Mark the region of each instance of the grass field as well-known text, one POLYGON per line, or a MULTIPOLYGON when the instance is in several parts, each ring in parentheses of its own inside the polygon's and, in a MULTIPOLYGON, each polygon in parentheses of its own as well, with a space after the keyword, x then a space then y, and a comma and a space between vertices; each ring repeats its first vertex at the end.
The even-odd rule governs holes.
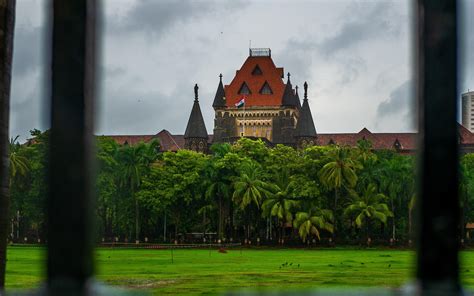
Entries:
MULTIPOLYGON (((99 249, 96 254, 97 278, 109 285, 127 288, 148 290, 157 294, 218 294, 225 291, 249 288, 254 289, 293 289, 351 287, 356 286, 371 287, 375 286, 388 287, 396 287, 404 284, 412 278, 414 252, 402 250, 313 249, 261 249, 228 250, 225 254, 212 250, 181 249, 173 250, 173 263, 170 250, 120 249, 99 249)), ((12 247, 8 250, 7 289, 18 289, 37 287, 43 278, 43 266, 44 250, 35 248, 12 247)), ((470 287, 474 287, 474 279, 470 274, 474 274, 474 251, 466 251, 461 254, 463 282, 470 287)))

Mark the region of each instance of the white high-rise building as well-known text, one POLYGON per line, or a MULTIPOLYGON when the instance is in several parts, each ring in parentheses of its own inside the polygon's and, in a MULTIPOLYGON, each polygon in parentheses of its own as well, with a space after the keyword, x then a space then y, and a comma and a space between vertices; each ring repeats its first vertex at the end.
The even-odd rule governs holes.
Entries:
POLYGON ((462 125, 469 130, 469 131, 474 132, 474 91, 469 91, 463 94, 462 95, 462 125))

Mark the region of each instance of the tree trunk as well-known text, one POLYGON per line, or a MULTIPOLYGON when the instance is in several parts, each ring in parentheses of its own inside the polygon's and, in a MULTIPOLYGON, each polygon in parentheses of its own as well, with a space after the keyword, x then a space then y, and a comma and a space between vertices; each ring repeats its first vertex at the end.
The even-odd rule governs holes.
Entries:
POLYGON ((166 237, 167 233, 166 235, 167 228, 166 213, 164 215, 164 221, 163 236, 163 241, 166 242, 166 237))
POLYGON ((223 196, 219 195, 219 205, 218 226, 218 239, 222 239, 223 229, 223 223, 222 218, 223 220, 222 209, 222 197, 223 196))
POLYGON ((136 242, 139 241, 139 230, 140 232, 139 225, 139 207, 138 200, 135 196, 135 240, 136 242))
POLYGON ((393 241, 395 241, 396 229, 396 223, 395 208, 393 200, 393 198, 391 198, 391 206, 393 215, 392 222, 392 237, 393 241))
POLYGON ((13 50, 14 22, 15 20, 15 0, 0 0, 0 294, 4 287, 5 283, 6 257, 6 252, 9 223, 9 215, 8 213, 10 205, 9 184, 9 119, 10 99, 11 77, 13 50))
POLYGON ((409 208, 408 211, 408 227, 409 225, 408 234, 408 239, 411 240, 412 238, 412 209, 409 208))
POLYGON ((338 221, 337 208, 338 194, 338 190, 339 189, 335 188, 334 209, 333 208, 334 221, 334 226, 332 235, 333 239, 333 242, 335 242, 337 229, 338 229, 338 221))

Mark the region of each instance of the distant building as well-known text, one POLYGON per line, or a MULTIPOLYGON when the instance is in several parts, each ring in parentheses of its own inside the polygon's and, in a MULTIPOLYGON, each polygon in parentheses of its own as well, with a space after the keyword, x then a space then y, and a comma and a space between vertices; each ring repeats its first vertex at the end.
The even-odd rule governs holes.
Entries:
MULTIPOLYGON (((147 142, 158 138, 162 151, 176 151, 180 149, 188 149, 206 153, 212 143, 234 142, 241 137, 261 139, 270 146, 281 144, 299 148, 315 145, 325 146, 333 144, 355 146, 359 140, 369 140, 375 150, 389 149, 406 154, 412 154, 416 149, 417 133, 372 133, 366 128, 361 129, 358 133, 341 133, 329 134, 317 133, 309 105, 308 92, 308 83, 304 84, 303 104, 301 104, 297 86, 292 86, 290 73, 286 74, 286 84, 283 80, 285 76, 283 67, 276 67, 271 57, 271 49, 254 48, 249 50, 249 56, 228 85, 224 85, 222 75, 219 76, 219 82, 212 106, 215 112, 213 134, 208 134, 200 108, 197 84, 194 88, 195 94, 193 105, 184 135, 172 135, 165 129, 155 135, 110 136, 120 144, 128 144, 132 145, 141 141, 147 142)), ((474 135, 471 131, 474 126, 474 91, 463 95, 463 124, 459 126, 459 141, 462 152, 474 152, 474 135), (469 111, 468 121, 464 119, 465 109, 469 111)))
POLYGON ((473 132, 474 130, 474 91, 470 91, 463 94, 462 95, 462 125, 470 131, 473 132))

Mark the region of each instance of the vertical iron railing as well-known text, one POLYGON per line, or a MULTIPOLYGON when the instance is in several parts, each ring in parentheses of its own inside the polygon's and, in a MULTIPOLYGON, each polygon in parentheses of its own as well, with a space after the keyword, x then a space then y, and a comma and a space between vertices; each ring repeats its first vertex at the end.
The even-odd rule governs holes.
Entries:
POLYGON ((418 0, 417 7, 417 50, 416 54, 417 92, 419 107, 420 152, 419 157, 419 214, 417 238, 418 243, 417 266, 417 276, 424 294, 434 295, 455 295, 460 293, 459 276, 458 250, 459 238, 458 234, 459 216, 458 179, 458 135, 457 112, 457 4, 455 0, 418 0))
POLYGON ((6 252, 8 235, 10 198, 9 181, 9 115, 10 103, 12 63, 13 41, 15 18, 15 13, 16 0, 7 0, 0 3, 0 96, 0 293, 1 295, 5 282, 6 252))
POLYGON ((92 164, 93 130, 93 109, 95 85, 96 19, 96 4, 94 0, 77 0, 73 1, 53 0, 53 11, 51 97, 51 137, 49 177, 48 222, 48 290, 51 295, 66 295, 85 294, 88 290, 88 280, 93 274, 93 242, 92 204, 93 168, 92 164))
MULTIPOLYGON (((48 224, 48 287, 51 295, 70 295, 87 293, 87 281, 93 274, 92 253, 93 245, 92 200, 92 118, 95 75, 95 33, 96 11, 94 1, 82 0, 72 1, 54 0, 53 9, 52 67, 51 142, 49 175, 48 224)), ((454 295, 460 292, 458 266, 458 228, 459 214, 458 191, 458 159, 456 111, 457 93, 457 33, 456 0, 418 0, 417 11, 418 30, 417 41, 417 79, 420 116, 420 172, 418 248, 417 276, 425 294, 454 295)), ((1 106, 3 111, 8 110, 8 106, 1 106)))

